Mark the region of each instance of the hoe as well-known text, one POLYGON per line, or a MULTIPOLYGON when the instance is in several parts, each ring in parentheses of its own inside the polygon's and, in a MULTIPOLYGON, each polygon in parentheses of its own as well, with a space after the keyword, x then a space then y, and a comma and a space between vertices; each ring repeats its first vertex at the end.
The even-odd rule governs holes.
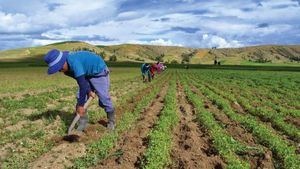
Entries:
MULTIPOLYGON (((78 141, 79 138, 80 137, 74 134, 72 134, 72 132, 75 126, 80 119, 80 118, 84 118, 82 117, 80 117, 80 116, 77 112, 76 115, 73 120, 70 126, 69 125, 67 136, 63 137, 65 138, 63 139, 71 142, 78 141)), ((93 97, 89 97, 89 98, 84 105, 84 109, 86 112, 86 116, 87 114, 87 108, 92 100, 93 100, 93 97)), ((81 124, 85 126, 82 128, 85 128, 87 121, 85 121, 85 124, 81 124)))

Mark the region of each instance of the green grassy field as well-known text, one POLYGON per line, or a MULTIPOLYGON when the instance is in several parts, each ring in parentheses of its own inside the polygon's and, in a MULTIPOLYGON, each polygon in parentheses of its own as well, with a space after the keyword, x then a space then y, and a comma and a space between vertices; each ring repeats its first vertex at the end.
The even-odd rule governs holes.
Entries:
POLYGON ((189 69, 184 69, 184 65, 169 65, 168 69, 161 74, 157 75, 151 83, 143 83, 141 79, 139 64, 123 63, 110 64, 111 96, 116 109, 117 126, 115 132, 108 132, 105 126, 106 116, 105 112, 97 106, 96 99, 89 108, 90 122, 88 129, 80 136, 79 142, 70 143, 63 140, 68 126, 71 122, 76 102, 75 96, 78 87, 75 80, 60 74, 50 76, 46 74, 47 67, 41 65, 31 66, 25 63, 14 64, 2 63, 0 69, 0 160, 1 168, 106 168, 149 168, 153 169, 162 168, 280 168, 295 169, 300 168, 299 158, 300 124, 300 67, 270 66, 227 66, 191 65, 189 69))

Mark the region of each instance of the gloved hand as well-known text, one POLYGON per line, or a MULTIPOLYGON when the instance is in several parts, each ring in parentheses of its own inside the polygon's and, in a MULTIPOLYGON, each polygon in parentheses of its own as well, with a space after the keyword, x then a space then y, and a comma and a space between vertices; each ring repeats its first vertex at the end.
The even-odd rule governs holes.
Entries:
POLYGON ((76 109, 76 111, 81 117, 85 115, 85 111, 83 106, 78 106, 77 104, 76 109))
POLYGON ((96 96, 96 94, 92 91, 89 92, 89 97, 95 98, 96 96))

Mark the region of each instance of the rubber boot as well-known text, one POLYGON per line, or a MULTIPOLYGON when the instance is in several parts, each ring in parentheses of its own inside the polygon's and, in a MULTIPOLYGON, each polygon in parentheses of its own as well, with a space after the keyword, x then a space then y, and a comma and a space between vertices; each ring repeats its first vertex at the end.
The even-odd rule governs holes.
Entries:
POLYGON ((115 113, 113 112, 107 112, 107 117, 108 121, 107 128, 112 131, 113 130, 115 129, 115 113))
POLYGON ((86 129, 88 122, 88 115, 86 112, 85 115, 80 117, 79 121, 78 124, 79 122, 77 129, 77 131, 82 131, 86 129))

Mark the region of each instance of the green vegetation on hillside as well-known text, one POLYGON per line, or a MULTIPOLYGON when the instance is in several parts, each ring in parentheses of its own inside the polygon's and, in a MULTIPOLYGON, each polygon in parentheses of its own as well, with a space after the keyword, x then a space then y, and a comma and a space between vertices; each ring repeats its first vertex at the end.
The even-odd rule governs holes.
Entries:
POLYGON ((129 62, 152 62, 161 61, 167 63, 213 64, 215 60, 216 60, 222 64, 229 65, 284 65, 294 65, 298 66, 300 61, 300 45, 280 46, 257 46, 240 48, 206 49, 188 48, 184 47, 168 46, 141 45, 135 44, 127 44, 107 46, 95 46, 84 42, 76 41, 66 41, 38 47, 23 48, 19 49, 0 51, 0 62, 36 62, 42 60, 43 56, 51 49, 55 48, 61 50, 67 50, 71 51, 84 50, 92 51, 102 56, 106 60, 122 62, 126 61, 129 62))

